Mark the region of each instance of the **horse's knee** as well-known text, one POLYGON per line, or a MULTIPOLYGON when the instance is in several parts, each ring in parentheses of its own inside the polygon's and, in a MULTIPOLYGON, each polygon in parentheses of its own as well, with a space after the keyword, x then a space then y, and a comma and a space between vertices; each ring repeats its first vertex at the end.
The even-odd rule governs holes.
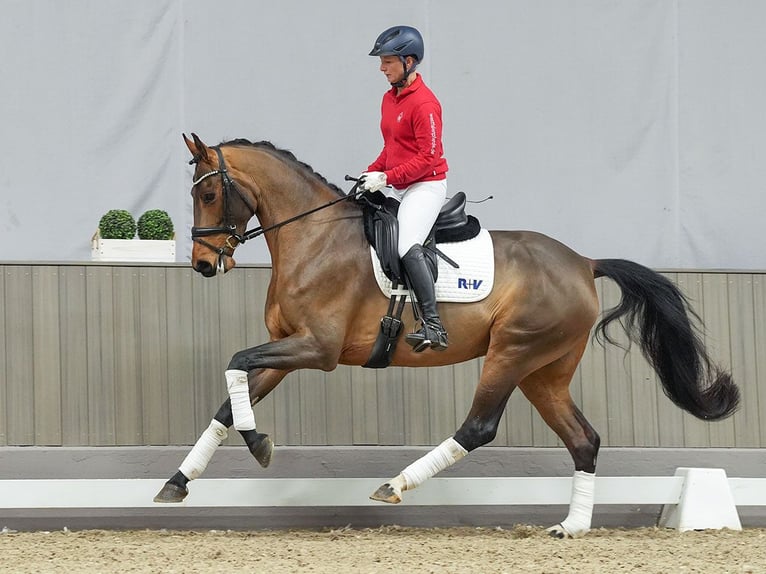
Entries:
POLYGON ((494 440, 497 433, 499 419, 485 420, 475 418, 465 422, 455 434, 455 440, 469 452, 494 440))

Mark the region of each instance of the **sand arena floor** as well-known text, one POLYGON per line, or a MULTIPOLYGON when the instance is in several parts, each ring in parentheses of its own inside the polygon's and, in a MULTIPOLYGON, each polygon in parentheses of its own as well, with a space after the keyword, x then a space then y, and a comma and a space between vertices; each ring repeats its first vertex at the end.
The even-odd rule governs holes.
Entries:
POLYGON ((472 528, 405 528, 392 526, 375 529, 359 529, 268 531, 168 531, 164 530, 108 531, 3 532, 0 536, 0 572, 5 573, 196 573, 266 573, 273 574, 303 572, 340 574, 347 573, 595 573, 636 572, 647 573, 766 573, 766 529, 752 528, 739 532, 725 530, 680 533, 674 530, 650 528, 628 529, 596 529, 580 540, 557 540, 549 538, 542 528, 519 525, 512 529, 472 528))

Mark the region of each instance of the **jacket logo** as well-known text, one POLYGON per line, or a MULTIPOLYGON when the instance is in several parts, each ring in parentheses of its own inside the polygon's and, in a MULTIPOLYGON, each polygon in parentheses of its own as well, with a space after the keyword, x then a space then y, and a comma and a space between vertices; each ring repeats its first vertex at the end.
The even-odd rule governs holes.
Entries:
POLYGON ((400 112, 398 116, 396 121, 399 123, 401 122, 403 116, 403 112, 400 112))
POLYGON ((463 278, 458 278, 458 289, 478 290, 483 282, 483 280, 479 280, 463 278))

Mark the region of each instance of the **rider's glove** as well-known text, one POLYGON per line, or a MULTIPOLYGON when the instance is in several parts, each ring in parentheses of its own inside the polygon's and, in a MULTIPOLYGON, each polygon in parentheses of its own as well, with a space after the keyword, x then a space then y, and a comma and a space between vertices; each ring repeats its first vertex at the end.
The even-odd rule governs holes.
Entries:
POLYGON ((385 172, 363 172, 360 177, 362 189, 367 191, 374 192, 384 188, 387 184, 387 178, 385 172))

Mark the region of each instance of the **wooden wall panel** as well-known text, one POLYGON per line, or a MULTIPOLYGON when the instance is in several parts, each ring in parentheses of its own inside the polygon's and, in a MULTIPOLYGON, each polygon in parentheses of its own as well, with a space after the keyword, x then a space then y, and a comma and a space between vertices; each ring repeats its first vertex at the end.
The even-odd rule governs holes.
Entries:
POLYGON ((763 410, 759 401, 758 387, 748 382, 757 380, 758 376, 755 320, 756 316, 753 276, 744 274, 738 277, 730 277, 729 286, 728 308, 731 369, 735 379, 745 382, 740 387, 742 397, 741 406, 736 419, 732 419, 734 429, 735 447, 754 447, 760 443, 760 428, 763 423, 760 419, 763 410))
POLYGON ((35 444, 34 375, 34 336, 32 316, 32 266, 9 266, 5 283, 5 314, 6 334, 5 345, 6 367, 6 398, 7 436, 8 444, 22 446, 35 444))
POLYGON ((60 266, 59 271, 59 302, 60 332, 56 335, 61 349, 61 407, 62 445, 69 446, 89 445, 88 380, 88 352, 87 337, 88 303, 86 285, 86 268, 82 266, 60 266))
POLYGON ((33 360, 29 367, 33 371, 34 415, 35 445, 60 445, 62 441, 62 425, 61 358, 59 309, 60 305, 58 268, 54 266, 37 266, 32 268, 32 300, 33 360))
POLYGON ((9 376, 7 366, 7 350, 8 346, 6 342, 6 288, 5 290, 6 276, 11 276, 11 271, 3 267, 0 271, 0 445, 8 445, 8 406, 7 397, 9 376))
POLYGON ((445 366, 426 369, 428 373, 428 386, 429 398, 428 409, 430 413, 429 422, 429 432, 432 444, 438 444, 453 435, 455 431, 462 422, 456 420, 455 411, 455 395, 454 372, 451 366, 445 366))
POLYGON ((168 319, 166 270, 162 268, 156 269, 141 268, 138 276, 139 305, 137 310, 139 327, 138 348, 140 367, 138 385, 140 389, 142 415, 142 443, 157 444, 166 444, 170 442, 169 412, 168 357, 168 319))
MULTIPOLYGON (((358 369, 341 365, 334 371, 326 374, 324 386, 326 394, 327 444, 334 445, 350 445, 353 429, 352 385, 355 373, 358 369)), ((403 440, 399 439, 395 444, 403 444, 403 440)), ((401 408, 399 408, 399 417, 401 417, 401 408)), ((257 412, 262 412, 257 407, 257 412)), ((398 413, 393 413, 394 418, 398 413)))
MULTIPOLYGON (((404 443, 405 437, 404 406, 404 385, 401 368, 388 368, 375 371, 377 391, 377 404, 378 436, 376 444, 383 445, 400 445, 404 443)), ((346 367, 352 376, 359 368, 346 367)))
POLYGON ((745 380, 744 384, 755 388, 758 405, 757 411, 760 431, 757 444, 762 447, 766 444, 766 275, 753 275, 754 310, 753 314, 754 330, 754 341, 753 346, 755 369, 754 378, 745 380))
POLYGON ((402 378, 404 390, 404 414, 405 444, 412 445, 420 445, 439 444, 433 440, 430 435, 430 408, 426 408, 425 405, 431 405, 430 400, 427 369, 402 369, 402 378))
POLYGON ((88 374, 87 378, 88 394, 88 413, 89 445, 96 446, 117 444, 115 436, 115 383, 112 273, 111 267, 89 266, 86 275, 87 309, 86 335, 88 374))
MULTIPOLYGON (((158 381, 149 382, 167 388, 167 415, 169 438, 168 444, 192 444, 197 440, 198 430, 206 428, 205 421, 196 422, 194 417, 196 400, 194 368, 194 351, 196 342, 194 336, 194 321, 195 315, 192 311, 192 270, 186 266, 165 269, 166 277, 166 299, 165 306, 167 314, 166 328, 167 362, 165 374, 166 382, 158 381)), ((209 419, 214 415, 210 412, 209 419)))
POLYGON ((354 373, 351 388, 351 404, 352 410, 351 417, 353 422, 352 431, 352 444, 363 445, 378 444, 378 409, 377 405, 378 387, 376 370, 370 369, 361 369, 354 373))
MULTIPOLYGON (((113 307, 114 379, 115 443, 122 445, 143 444, 143 421, 146 415, 142 411, 143 404, 139 377, 141 372, 139 347, 142 334, 139 321, 139 267, 114 267, 112 272, 113 286, 113 307)), ((154 344, 158 345, 159 341, 154 340, 154 344)))

